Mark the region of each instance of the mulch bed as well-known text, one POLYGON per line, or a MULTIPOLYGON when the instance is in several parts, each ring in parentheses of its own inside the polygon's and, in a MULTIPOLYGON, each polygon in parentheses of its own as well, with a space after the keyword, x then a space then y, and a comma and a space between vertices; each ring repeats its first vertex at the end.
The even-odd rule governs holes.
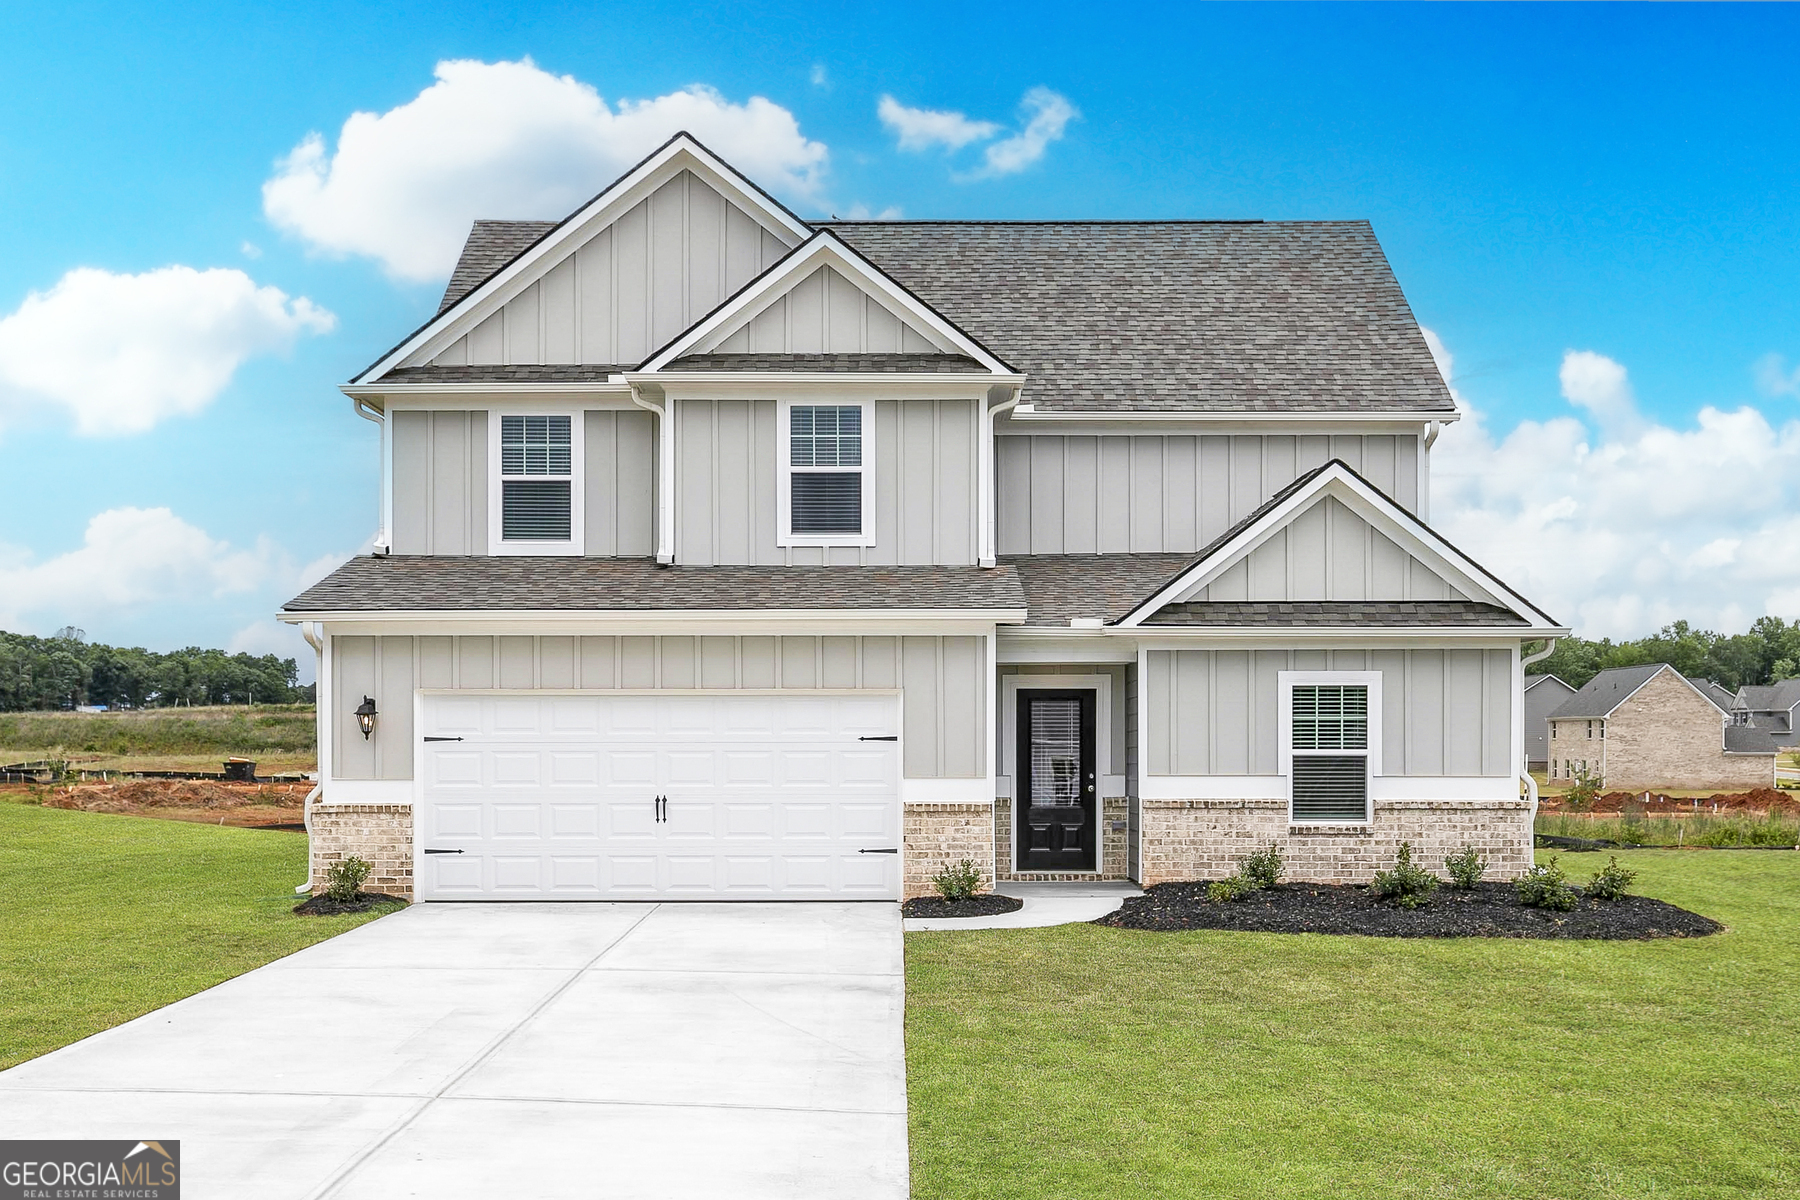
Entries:
POLYGON ((1239 902, 1209 903, 1204 882, 1158 884, 1093 923, 1118 928, 1157 931, 1208 929, 1398 937, 1475 937, 1619 940, 1706 936, 1724 929, 1718 922, 1658 900, 1633 895, 1616 902, 1583 897, 1573 911, 1558 912, 1522 906, 1510 883, 1486 882, 1467 892, 1440 887, 1425 907, 1409 910, 1376 900, 1364 886, 1292 883, 1256 893, 1239 902))
POLYGON ((1024 905, 1021 898, 989 893, 975 896, 964 900, 950 901, 937 897, 919 897, 906 901, 902 906, 902 916, 910 918, 966 918, 991 916, 1017 911, 1024 905))
POLYGON ((366 912, 383 904, 404 905, 405 901, 398 897, 377 893, 359 892, 353 900, 345 902, 336 901, 323 892, 293 907, 293 912, 303 915, 326 916, 366 912))

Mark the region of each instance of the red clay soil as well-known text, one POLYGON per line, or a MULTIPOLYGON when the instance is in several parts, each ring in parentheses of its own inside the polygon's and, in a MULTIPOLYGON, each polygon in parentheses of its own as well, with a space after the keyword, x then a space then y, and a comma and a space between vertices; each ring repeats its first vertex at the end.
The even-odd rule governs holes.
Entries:
POLYGON ((1599 796, 1591 806, 1570 810, 1564 796, 1544 796, 1539 809, 1547 812, 1622 813, 1629 806, 1642 809, 1649 815, 1701 812, 1725 814, 1764 813, 1800 813, 1800 796, 1771 788, 1762 788, 1742 793, 1718 794, 1708 797, 1688 797, 1666 797, 1652 790, 1647 804, 1644 791, 1614 791, 1599 796))
POLYGON ((141 816, 248 827, 295 824, 300 822, 305 797, 311 784, 259 784, 229 783, 201 780, 159 780, 147 779, 105 784, 87 783, 56 789, 43 797, 42 806, 62 809, 141 816))

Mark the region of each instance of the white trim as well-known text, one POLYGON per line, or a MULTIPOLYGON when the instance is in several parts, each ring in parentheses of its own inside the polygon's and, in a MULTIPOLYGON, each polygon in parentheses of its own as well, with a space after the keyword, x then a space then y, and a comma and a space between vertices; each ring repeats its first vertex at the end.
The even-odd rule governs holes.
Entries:
POLYGON ((1510 776, 1388 776, 1372 777, 1370 784, 1371 798, 1376 804, 1395 801, 1495 802, 1519 800, 1519 780, 1510 776))
POLYGON ((560 260, 684 169, 691 171, 791 248, 811 237, 812 230, 766 196, 737 171, 712 154, 686 133, 682 132, 571 215, 527 251, 352 380, 354 386, 368 385, 396 366, 415 358, 430 359, 500 308, 544 273, 539 266, 560 260))
MULTIPOLYGON (((1393 801, 1428 801, 1488 803, 1518 799, 1517 780, 1506 777, 1414 776, 1379 776, 1369 779, 1370 800, 1374 806, 1393 801)), ((1146 776, 1138 785, 1141 800, 1208 800, 1289 801, 1289 790, 1287 775, 1233 775, 1177 776, 1146 776)), ((1345 824, 1335 821, 1322 824, 1345 824)))
POLYGON ((987 779, 979 778, 920 779, 908 778, 903 775, 900 780, 900 795, 903 804, 978 804, 992 806, 994 802, 994 793, 987 779))
POLYGON ((1281 411, 1277 412, 1254 412, 1243 410, 1177 411, 1040 411, 1030 404, 1021 404, 1014 410, 1012 419, 1035 424, 1087 422, 1102 424, 1121 422, 1134 424, 1155 422, 1224 424, 1245 426, 1305 423, 1311 425, 1336 423, 1356 426, 1385 423, 1422 429, 1431 422, 1448 424, 1461 419, 1457 411, 1411 413, 1394 411, 1344 412, 1281 411))
MULTIPOLYGON (((1142 775, 1137 786, 1140 800, 1245 800, 1286 801, 1288 794, 1287 778, 1279 775, 1208 775, 1204 776, 1142 775)), ((1147 723, 1140 720, 1140 730, 1147 723)))
POLYGON ((1137 645, 1132 639, 1106 635, 1100 630, 1069 631, 1052 628, 1027 627, 1019 632, 1000 631, 997 662, 1001 665, 1020 664, 1093 664, 1130 665, 1137 662, 1137 645))
POLYGON ((1529 628, 1513 628, 1495 636, 1543 636, 1540 630, 1560 634, 1568 632, 1446 541, 1417 517, 1363 481, 1341 462, 1333 459, 1308 482, 1138 606, 1116 626, 1122 629, 1135 629, 1163 606, 1210 582, 1326 495, 1338 500, 1462 590, 1511 609, 1527 620, 1529 628))
POLYGON ((333 635, 377 634, 556 634, 579 633, 594 635, 619 634, 770 633, 859 633, 869 635, 931 634, 935 635, 990 634, 997 622, 1023 620, 1021 610, 676 610, 418 611, 387 613, 337 612, 280 613, 276 619, 284 623, 318 622, 328 624, 333 635))
POLYGON ((1015 783, 1017 775, 1017 692, 1021 689, 1093 690, 1096 694, 1096 720, 1095 724, 1097 796, 1101 800, 1123 796, 1123 773, 1114 773, 1111 755, 1111 677, 1106 673, 1051 675, 1010 675, 1001 677, 999 725, 997 732, 1000 740, 995 794, 1011 797, 1016 794, 1015 783), (1108 784, 1119 790, 1110 791, 1108 784))
POLYGON ((1192 648, 1193 642, 1230 642, 1243 649, 1245 643, 1255 643, 1267 649, 1318 644, 1337 646, 1353 642, 1360 648, 1415 648, 1422 639, 1454 646, 1474 641, 1499 648, 1567 633, 1566 629, 1519 626, 1356 626, 1295 627, 1273 632, 1269 626, 1171 626, 1144 624, 1131 627, 1110 626, 1101 631, 1111 637, 1135 637, 1156 649, 1192 648))
POLYGON ((640 369, 644 373, 658 372, 681 355, 692 352, 704 353, 756 317, 766 307, 821 266, 830 266, 860 285, 904 321, 933 335, 940 351, 966 354, 994 374, 1013 374, 1007 366, 843 242, 831 230, 820 230, 783 260, 649 358, 640 369))
MULTIPOLYGON (((1277 672, 1279 700, 1278 731, 1278 764, 1289 804, 1288 819, 1290 825, 1321 824, 1369 824, 1373 820, 1374 782, 1382 773, 1382 671, 1286 671, 1277 672), (1366 747, 1362 752, 1366 765, 1366 800, 1364 821, 1348 821, 1336 818, 1325 821, 1303 821, 1296 818, 1292 809, 1292 764, 1295 753, 1292 743, 1292 700, 1294 687, 1312 685, 1362 686, 1366 688, 1366 747)), ((1358 752, 1346 750, 1329 752, 1336 755, 1350 755, 1358 752)))
POLYGON ((578 409, 567 412, 529 414, 564 416, 571 421, 570 527, 572 536, 567 540, 507 540, 503 538, 503 485, 506 479, 501 469, 501 439, 502 417, 527 415, 522 409, 489 407, 487 432, 488 554, 494 556, 581 556, 585 549, 584 511, 585 441, 583 412, 578 409))
POLYGON ((412 806, 414 802, 414 780, 350 780, 333 778, 328 781, 327 791, 317 803, 329 806, 351 804, 412 806))
POLYGON ((874 511, 875 495, 874 476, 874 400, 842 398, 817 402, 807 399, 785 398, 778 401, 776 439, 776 543, 778 547, 871 547, 876 545, 874 511), (860 463, 857 467, 801 468, 805 473, 840 473, 854 469, 859 476, 860 498, 860 528, 858 533, 797 534, 792 531, 792 478, 794 471, 791 452, 792 408, 797 404, 803 407, 858 408, 860 413, 861 441, 860 463))
POLYGON ((571 405, 598 411, 631 410, 630 387, 621 381, 616 384, 571 383, 567 384, 535 383, 531 384, 479 383, 380 385, 365 389, 353 389, 346 385, 339 389, 358 398, 383 400, 382 411, 464 411, 485 409, 496 404, 517 407, 571 405))
POLYGON ((378 552, 386 552, 391 549, 393 542, 394 520, 394 431, 392 417, 384 410, 379 429, 379 444, 381 484, 379 503, 379 528, 375 541, 378 552))

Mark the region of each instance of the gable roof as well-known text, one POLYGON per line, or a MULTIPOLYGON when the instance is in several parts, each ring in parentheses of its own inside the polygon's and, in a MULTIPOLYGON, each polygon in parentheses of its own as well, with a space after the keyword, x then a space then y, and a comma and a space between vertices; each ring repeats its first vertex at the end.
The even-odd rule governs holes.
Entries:
POLYGON ((558 225, 556 221, 475 220, 436 312, 441 314, 558 225))
POLYGON ((1747 686, 1741 689, 1739 696, 1745 709, 1754 712, 1774 712, 1791 710, 1796 704, 1800 704, 1800 679, 1790 679, 1766 686, 1747 686))
POLYGON ((1577 689, 1552 673, 1532 674, 1524 676, 1524 682, 1523 691, 1528 693, 1541 684, 1547 681, 1552 681, 1564 689, 1566 693, 1573 694, 1577 689))
POLYGON ((1356 509, 1360 518, 1388 527, 1381 531, 1429 566, 1433 559, 1451 574, 1460 575, 1499 606, 1520 616, 1525 627, 1553 635, 1568 631, 1379 490, 1341 460, 1333 459, 1303 474, 1218 537, 1116 623, 1122 627, 1142 626, 1156 613, 1240 559, 1327 494, 1356 509))
POLYGON ((1690 680, 1709 700, 1723 711, 1729 712, 1733 709, 1736 698, 1734 693, 1711 679, 1690 680))
POLYGON ((1029 378, 1025 398, 1035 410, 1071 412, 1279 411, 1399 415, 1454 420, 1456 409, 1397 281, 1367 221, 1269 222, 1144 221, 990 222, 985 221, 819 222, 1029 378))
POLYGON ((1640 688, 1663 671, 1669 671, 1685 682, 1689 682, 1669 665, 1663 662, 1602 670, 1563 704, 1547 715, 1549 720, 1607 717, 1640 688))

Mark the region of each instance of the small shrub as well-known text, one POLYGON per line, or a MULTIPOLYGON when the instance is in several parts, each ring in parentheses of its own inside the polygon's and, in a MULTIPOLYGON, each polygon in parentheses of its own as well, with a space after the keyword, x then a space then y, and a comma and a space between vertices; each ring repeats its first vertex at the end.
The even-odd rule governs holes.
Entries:
POLYGON ((1466 844, 1462 849, 1443 860, 1453 886, 1460 890, 1472 890, 1479 883, 1487 867, 1487 860, 1477 852, 1472 845, 1466 844))
POLYGON ((1569 911, 1576 907, 1577 897, 1573 889, 1567 884, 1565 874, 1553 856, 1548 864, 1535 865, 1515 883, 1517 897, 1522 905, 1558 911, 1569 911))
POLYGON ((1240 860, 1239 875, 1259 888, 1266 889, 1276 887, 1284 870, 1284 864, 1278 848, 1272 842, 1268 847, 1253 853, 1240 860))
POLYGON ((1626 888, 1637 878, 1637 872, 1617 864, 1616 856, 1609 856, 1608 865, 1594 874, 1585 890, 1588 895, 1611 901, 1623 900, 1626 895, 1626 888))
POLYGON ((1398 848, 1396 866, 1392 871, 1376 872, 1371 888, 1377 899, 1392 900, 1402 908, 1413 909, 1425 905, 1440 883, 1436 876, 1413 862, 1410 843, 1402 841, 1398 848))
POLYGON ((1564 800, 1566 806, 1572 809, 1582 809, 1591 808, 1600 794, 1600 780, 1584 766, 1574 772, 1572 785, 1565 795, 1564 800))
POLYGON ((982 882, 981 868, 971 859, 965 858, 956 863, 946 866, 933 875, 931 881, 934 887, 946 901, 966 900, 977 894, 982 882))
POLYGON ((1217 903, 1240 902, 1259 890, 1259 885, 1244 875, 1236 875, 1210 883, 1207 889, 1207 897, 1210 902, 1217 903))
POLYGON ((344 903, 355 900, 372 869, 370 864, 359 857, 352 856, 331 865, 326 872, 326 894, 333 900, 344 903))

